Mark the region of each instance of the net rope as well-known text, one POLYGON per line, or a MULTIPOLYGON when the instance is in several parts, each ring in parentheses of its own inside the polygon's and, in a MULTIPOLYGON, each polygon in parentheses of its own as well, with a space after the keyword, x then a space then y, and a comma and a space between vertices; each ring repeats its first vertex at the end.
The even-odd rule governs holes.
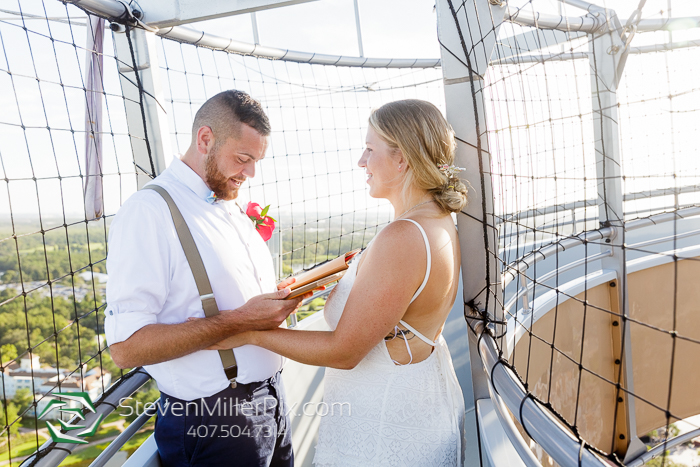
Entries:
MULTIPOLYGON (((698 349, 697 318, 688 316, 692 294, 686 285, 698 260, 694 219, 683 212, 698 214, 698 146, 690 143, 700 127, 699 119, 679 119, 677 107, 681 101, 683 115, 700 112, 700 93, 696 84, 698 48, 684 48, 646 53, 629 53, 617 91, 617 140, 606 137, 604 95, 601 60, 592 35, 533 27, 506 21, 501 24, 484 13, 475 0, 447 1, 461 40, 462 50, 446 50, 470 69, 474 109, 483 101, 486 123, 475 117, 476 142, 459 139, 478 151, 472 157, 488 156, 491 166, 480 164, 481 180, 488 176, 493 186, 493 211, 483 202, 481 219, 463 212, 472 221, 498 232, 497 248, 486 248, 487 265, 495 261, 503 279, 501 291, 487 269, 482 304, 466 296, 465 315, 472 331, 474 319, 490 323, 503 363, 519 377, 529 397, 551 411, 588 448, 621 465, 626 446, 625 399, 634 398, 638 424, 647 428, 636 434, 651 446, 661 439, 665 449, 671 424, 699 412, 682 403, 679 388, 700 363, 689 356, 698 349), (652 295, 665 297, 658 318, 636 312, 642 306, 634 296, 643 292, 626 267, 652 257, 671 265, 670 276, 652 295), (643 365, 645 339, 665 356, 662 368, 640 375, 636 367, 643 365), (620 257, 622 280, 618 276, 603 283, 596 279, 607 257, 620 257), (506 332, 494 333, 501 322, 485 315, 490 299, 502 310, 508 324, 506 332), (473 61, 485 58, 490 62, 481 86, 475 86, 473 61), (627 349, 632 349, 635 388, 630 390, 623 369, 627 349), (607 191, 616 177, 619 181, 624 215, 614 213, 614 194, 607 191), (603 349, 594 346, 601 331, 617 342, 603 349), (620 286, 627 288, 618 305, 601 299, 602 293, 614 298, 620 286), (620 176, 606 172, 610 167, 601 160, 613 161, 620 166, 620 176), (661 395, 650 387, 657 377, 667 385, 661 395), (492 52, 486 44, 492 35, 498 36, 492 52), (605 228, 620 225, 612 239, 605 228), (663 212, 672 216, 670 222, 660 223, 663 212), (665 429, 665 436, 655 436, 649 432, 665 429), (612 364, 601 364, 602 351, 612 364), (678 343, 684 342, 683 357, 679 354, 678 343), (489 141, 487 149, 481 149, 482 138, 489 141), (604 403, 607 412, 593 408, 604 403)), ((693 40, 698 32, 636 32, 641 19, 668 17, 668 11, 654 11, 642 0, 628 20, 619 15, 628 39, 626 51, 652 44, 673 43, 673 36, 693 40)), ((508 2, 507 15, 519 11, 536 14, 545 6, 539 1, 508 2)), ((543 466, 549 458, 520 427, 543 466)), ((674 9, 678 16, 697 16, 697 6, 674 9)), ((561 4, 562 16, 582 15, 586 12, 561 4)), ((684 421, 697 429, 697 422, 684 421)))
MULTIPOLYGON (((110 222, 122 204, 146 178, 157 175, 156 154, 148 130, 146 102, 157 98, 143 82, 135 51, 140 39, 138 26, 127 24, 116 32, 105 29, 102 57, 102 129, 84 126, 86 115, 86 54, 85 46, 93 15, 72 5, 49 0, 30 0, 3 5, 6 18, 0 19, 0 79, 11 94, 2 94, 4 114, 0 119, 0 161, 7 192, 0 200, 4 225, 1 243, 3 272, 0 287, 0 358, 3 412, 0 424, 0 446, 14 462, 40 448, 46 441, 43 419, 37 418, 55 391, 84 390, 98 403, 115 388, 114 382, 134 374, 118 369, 110 358, 104 335, 104 320, 107 240, 110 222), (98 217, 85 212, 85 132, 103 137, 99 181, 103 189, 103 212, 98 217), (23 366, 27 366, 31 383, 26 394, 19 387, 23 366), (129 49, 120 55, 114 36, 124 34, 129 49), (23 361, 30 356, 39 356, 38 366, 23 361), (19 433, 19 427, 33 427, 31 435, 19 433), (45 374, 50 365, 53 378, 54 384, 45 374), (102 376, 96 384, 91 378, 96 372, 102 376), (136 158, 139 151, 147 158, 136 158)), ((405 98, 426 98, 444 110, 441 73, 439 68, 361 68, 308 64, 245 56, 157 37, 158 79, 163 88, 160 104, 166 110, 173 154, 166 154, 166 164, 189 146, 193 116, 204 101, 226 88, 243 90, 260 100, 273 125, 268 152, 238 200, 243 207, 248 201, 271 206, 269 213, 279 221, 270 245, 280 278, 358 247, 364 247, 391 218, 390 205, 367 199, 364 174, 354 166, 362 153, 370 110, 388 101, 405 98)), ((56 448, 54 442, 33 459, 32 465, 56 448)), ((140 393, 151 394, 145 387, 140 393)))
POLYGON ((125 98, 118 79, 120 64, 112 52, 111 35, 104 34, 105 52, 85 49, 93 16, 74 7, 56 2, 6 2, 8 17, 0 20, 0 79, 3 85, 2 102, 3 114, 0 118, 0 165, 5 186, 0 197, 2 216, 0 307, 0 361, 2 417, 0 424, 0 450, 12 466, 50 440, 39 417, 57 392, 86 392, 98 407, 127 375, 112 362, 104 337, 105 263, 109 223, 121 204, 136 188, 136 169, 128 141, 136 136, 129 134, 124 107, 125 98), (87 212, 84 191, 87 181, 85 140, 94 145, 101 140, 97 183, 104 189, 100 214, 87 212), (99 55, 103 65, 96 75, 103 87, 86 88, 86 55, 99 55), (95 92, 102 108, 101 128, 86 102, 95 92))
POLYGON ((162 38, 158 48, 164 92, 168 104, 173 149, 182 154, 190 144, 192 120, 196 111, 206 99, 225 89, 240 89, 259 99, 272 124, 269 149, 265 158, 256 169, 256 175, 242 191, 238 202, 244 207, 249 201, 270 207, 270 214, 280 221, 271 241, 279 252, 278 273, 280 277, 305 269, 352 249, 365 247, 380 228, 390 221, 388 204, 366 199, 363 172, 355 167, 364 146, 364 135, 370 110, 388 101, 413 97, 429 100, 444 109, 440 69, 359 69, 347 67, 298 63, 239 55, 176 42, 162 38))
MULTIPOLYGON (((641 54, 634 50, 652 44, 697 40, 693 32, 640 33, 640 16, 625 22, 629 53, 617 92, 617 148, 596 140, 596 124, 605 130, 603 92, 598 82, 593 35, 576 33, 576 27, 557 32, 507 21, 497 26, 493 16, 475 15, 478 0, 449 0, 450 12, 461 33, 461 50, 442 46, 471 70, 470 88, 477 140, 456 134, 478 156, 482 199, 486 199, 485 179, 493 186, 493 210, 483 203, 481 221, 487 269, 482 293, 466 298, 465 315, 473 333, 474 310, 502 309, 504 322, 480 312, 476 318, 504 332, 494 333, 503 366, 517 374, 531 399, 552 412, 581 442, 581 450, 591 450, 621 465, 620 435, 626 433, 624 400, 632 397, 637 407, 648 407, 644 435, 660 427, 665 444, 674 422, 689 417, 688 407, 677 408, 682 381, 698 367, 692 357, 700 338, 687 311, 687 282, 698 259, 694 208, 700 207, 700 159, 697 146, 700 104, 698 48, 681 48, 641 54), (636 315, 632 280, 601 280, 604 261, 622 256, 622 269, 652 257, 671 266, 667 290, 658 285, 664 311, 653 317, 636 315), (640 362, 640 342, 665 339, 666 365, 629 388, 623 370, 626 346, 640 362), (615 218, 606 163, 598 169, 600 159, 619 163, 623 213, 615 218), (622 286, 631 291, 616 305, 600 296, 613 297, 622 286), (604 330, 611 340, 602 351, 594 339, 604 330), (474 72, 477 61, 485 57, 490 64, 482 76, 474 72), (611 363, 603 368, 593 358, 604 350, 611 363), (662 395, 649 388, 648 381, 665 383, 662 395), (613 238, 606 229, 618 222, 623 226, 613 238), (654 243, 639 234, 652 227, 654 243), (665 212, 672 221, 659 222, 665 212), (475 111, 484 102, 483 115, 475 111)), ((43 445, 38 414, 52 392, 77 387, 97 399, 124 373, 113 365, 103 335, 105 259, 110 219, 137 188, 140 176, 158 175, 144 109, 146 100, 156 99, 142 84, 133 47, 138 28, 125 27, 130 54, 118 57, 111 32, 104 33, 102 160, 99 177, 104 196, 104 212, 96 217, 85 212, 84 187, 88 179, 85 164, 86 41, 92 14, 52 0, 5 3, 0 20, 0 78, 4 113, 0 118, 0 163, 6 188, 0 195, 2 214, 0 301, 0 365, 3 413, 0 425, 0 446, 12 459, 43 445), (137 107, 142 131, 130 130, 129 106, 137 107), (30 398, 15 398, 21 377, 30 382, 30 398), (18 427, 34 425, 31 441, 17 435, 18 427), (53 382, 32 363, 32 355, 50 369, 53 382), (133 162, 140 147, 145 147, 148 164, 133 162), (138 88, 137 99, 126 91, 125 86, 138 88)), ((445 111, 441 68, 367 68, 310 64, 241 55, 158 37, 156 41, 159 80, 170 133, 171 159, 189 147, 194 113, 205 100, 226 89, 243 89, 261 102, 272 123, 269 151, 238 200, 267 206, 279 223, 269 244, 280 278, 364 245, 391 219, 388 205, 367 198, 363 173, 354 166, 363 148, 369 110, 392 100, 411 98, 427 99, 445 111)), ((517 12, 536 13, 543 4, 525 0, 508 5, 510 16, 517 12)), ((643 1, 639 5, 645 19, 669 17, 643 1)), ((697 5, 674 5, 676 15, 698 16, 697 5)), ((523 429, 523 433, 542 463, 549 460, 523 429)), ((562 4, 562 14, 569 18, 586 13, 562 4)))

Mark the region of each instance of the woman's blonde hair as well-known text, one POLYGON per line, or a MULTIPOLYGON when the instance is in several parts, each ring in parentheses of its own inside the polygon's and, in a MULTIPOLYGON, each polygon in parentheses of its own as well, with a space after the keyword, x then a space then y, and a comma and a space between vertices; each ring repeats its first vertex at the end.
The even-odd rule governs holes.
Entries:
POLYGON ((408 99, 388 103, 377 109, 373 110, 369 118, 369 125, 390 147, 401 151, 408 164, 403 183, 402 192, 405 197, 412 186, 426 191, 431 194, 436 202, 444 212, 459 212, 467 203, 467 188, 457 175, 453 176, 440 170, 438 166, 454 164, 456 144, 452 127, 433 104, 422 100, 408 99))

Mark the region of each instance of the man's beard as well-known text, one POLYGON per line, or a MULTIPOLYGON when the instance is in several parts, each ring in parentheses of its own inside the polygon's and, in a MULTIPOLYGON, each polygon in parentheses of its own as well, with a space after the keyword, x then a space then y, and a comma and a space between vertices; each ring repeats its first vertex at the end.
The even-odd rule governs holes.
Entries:
MULTIPOLYGON (((205 162, 205 170, 206 182, 209 187, 215 194, 217 199, 226 200, 232 200, 238 197, 238 188, 231 188, 228 184, 230 177, 226 177, 218 168, 218 151, 215 147, 209 154, 205 162)), ((235 179, 238 180, 244 181, 244 179, 235 179)))

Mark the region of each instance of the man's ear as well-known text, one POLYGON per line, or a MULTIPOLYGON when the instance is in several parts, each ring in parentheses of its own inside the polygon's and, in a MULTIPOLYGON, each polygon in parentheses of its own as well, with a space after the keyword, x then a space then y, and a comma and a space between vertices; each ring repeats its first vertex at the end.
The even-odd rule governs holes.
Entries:
POLYGON ((198 152, 203 155, 208 155, 209 151, 210 151, 214 144, 214 136, 212 131, 210 127, 206 126, 199 127, 197 134, 197 140, 196 140, 198 152))

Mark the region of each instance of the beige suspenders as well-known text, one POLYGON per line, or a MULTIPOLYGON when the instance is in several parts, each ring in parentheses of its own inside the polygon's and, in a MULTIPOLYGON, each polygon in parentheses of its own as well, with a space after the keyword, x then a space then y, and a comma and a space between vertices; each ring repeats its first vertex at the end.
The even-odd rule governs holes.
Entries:
MULTIPOLYGON (((218 315, 219 311, 211 286, 206 270, 191 233, 180 211, 167 190, 157 185, 148 185, 143 189, 151 189, 159 193, 165 200, 170 210, 177 233, 195 280, 206 318, 218 315)), ((234 353, 232 349, 218 350, 223 365, 224 371, 233 389, 237 385, 236 381, 238 370, 234 353)))

